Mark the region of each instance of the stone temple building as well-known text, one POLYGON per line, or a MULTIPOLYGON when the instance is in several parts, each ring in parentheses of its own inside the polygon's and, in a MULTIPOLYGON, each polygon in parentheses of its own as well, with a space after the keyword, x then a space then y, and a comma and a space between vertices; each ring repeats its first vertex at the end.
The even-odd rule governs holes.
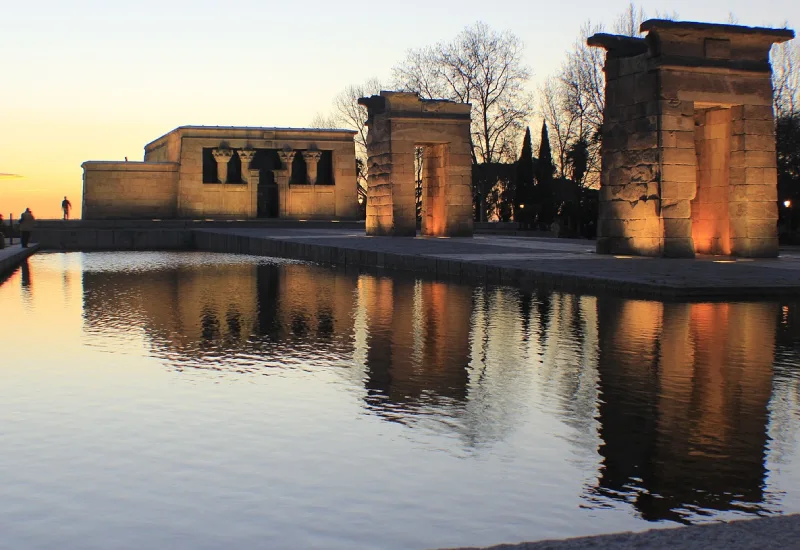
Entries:
POLYGON ((353 219, 358 217, 354 138, 355 132, 350 130, 182 126, 146 145, 143 162, 89 161, 83 163, 83 219, 207 218, 228 219, 279 218, 296 219, 353 219))
POLYGON ((597 247, 599 253, 678 257, 693 257, 697 254, 717 254, 750 257, 769 257, 778 255, 777 222, 777 176, 771 76, 769 54, 772 44, 790 40, 795 34, 790 30, 662 20, 646 20, 639 30, 649 33, 644 38, 599 34, 589 37, 588 44, 606 49, 606 91, 602 143, 602 167, 597 247))
POLYGON ((421 235, 436 237, 467 237, 473 234, 473 206, 471 177, 472 169, 470 124, 471 118, 471 105, 444 100, 425 100, 415 93, 391 91, 382 91, 377 95, 358 99, 368 110, 367 156, 368 180, 366 232, 372 236, 416 236, 415 165, 415 148, 423 147, 421 214, 421 235))

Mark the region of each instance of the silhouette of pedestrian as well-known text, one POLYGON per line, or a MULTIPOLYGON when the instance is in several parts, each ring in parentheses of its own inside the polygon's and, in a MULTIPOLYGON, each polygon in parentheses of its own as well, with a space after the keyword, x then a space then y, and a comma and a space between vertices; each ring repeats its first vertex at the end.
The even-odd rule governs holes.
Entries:
POLYGON ((65 195, 63 202, 62 200, 61 206, 63 211, 63 219, 68 221, 71 208, 71 204, 65 195))
POLYGON ((32 232, 35 219, 29 208, 27 208, 22 214, 19 221, 19 226, 21 238, 21 244, 23 248, 27 248, 32 232))

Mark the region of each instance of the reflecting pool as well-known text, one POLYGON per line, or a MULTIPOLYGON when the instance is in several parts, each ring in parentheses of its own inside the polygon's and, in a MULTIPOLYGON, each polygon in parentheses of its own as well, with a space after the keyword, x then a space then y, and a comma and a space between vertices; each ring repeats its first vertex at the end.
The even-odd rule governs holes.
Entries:
POLYGON ((17 549, 428 548, 536 540, 800 511, 800 304, 789 302, 737 303, 665 303, 471 285, 401 276, 361 274, 282 260, 196 253, 38 253, 0 285, 0 483, 0 547, 17 549))

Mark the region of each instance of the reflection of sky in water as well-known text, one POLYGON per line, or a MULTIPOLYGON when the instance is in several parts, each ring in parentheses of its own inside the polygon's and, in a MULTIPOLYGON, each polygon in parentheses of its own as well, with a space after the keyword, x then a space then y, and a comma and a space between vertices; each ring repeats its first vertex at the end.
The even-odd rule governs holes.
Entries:
POLYGON ((0 530, 11 547, 40 548, 219 548, 223 547, 422 548, 560 537, 800 510, 800 381, 798 316, 796 303, 668 304, 418 280, 408 276, 378 277, 289 262, 237 256, 185 253, 38 254, 0 286, 0 339, 2 346, 0 405, 5 497, 0 504, 0 530))

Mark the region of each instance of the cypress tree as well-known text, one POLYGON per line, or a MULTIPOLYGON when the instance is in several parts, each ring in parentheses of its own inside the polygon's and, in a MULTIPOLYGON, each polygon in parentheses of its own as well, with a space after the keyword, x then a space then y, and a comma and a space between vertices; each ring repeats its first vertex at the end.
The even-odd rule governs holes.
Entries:
POLYGON ((536 176, 537 184, 547 183, 552 180, 555 172, 555 167, 553 163, 548 131, 546 121, 543 121, 539 151, 536 169, 536 176))
POLYGON ((529 226, 533 203, 534 169, 532 151, 532 143, 530 129, 529 126, 526 130, 519 159, 518 160, 516 170, 517 174, 516 193, 514 204, 514 220, 518 222, 523 226, 529 226))
POLYGON ((555 167, 553 163, 551 150, 546 122, 543 121, 539 153, 535 168, 536 183, 535 192, 538 205, 538 209, 537 222, 542 225, 549 226, 556 217, 558 211, 558 207, 556 203, 555 192, 553 181, 555 172, 555 167))

